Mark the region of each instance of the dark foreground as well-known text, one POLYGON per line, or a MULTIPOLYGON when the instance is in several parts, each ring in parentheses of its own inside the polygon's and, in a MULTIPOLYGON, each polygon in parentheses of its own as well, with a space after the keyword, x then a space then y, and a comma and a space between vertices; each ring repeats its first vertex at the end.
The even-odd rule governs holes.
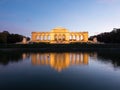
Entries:
POLYGON ((54 52, 58 51, 56 52, 72 51, 82 51, 80 50, 85 51, 104 51, 102 50, 106 51, 104 50, 109 51, 115 51, 119 52, 120 50, 120 44, 95 44, 83 43, 79 43, 63 44, 49 44, 42 43, 38 44, 8 44, 0 45, 0 51, 17 51, 15 50, 24 51, 41 51, 45 52, 43 51, 47 52, 45 51, 50 52, 54 52))

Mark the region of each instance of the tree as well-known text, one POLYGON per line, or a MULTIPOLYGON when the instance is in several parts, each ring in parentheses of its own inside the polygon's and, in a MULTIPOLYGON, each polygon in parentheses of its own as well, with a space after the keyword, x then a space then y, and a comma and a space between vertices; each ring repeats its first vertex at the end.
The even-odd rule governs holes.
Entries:
POLYGON ((114 29, 110 32, 106 32, 96 35, 90 37, 89 40, 93 40, 94 37, 97 37, 97 39, 99 42, 110 43, 120 43, 120 29, 114 29))
POLYGON ((0 34, 0 43, 7 43, 7 39, 8 33, 4 32, 3 32, 1 33, 0 34))
POLYGON ((9 43, 13 43, 22 42, 23 38, 24 37, 28 39, 26 40, 30 40, 30 38, 28 37, 22 36, 24 35, 15 34, 11 34, 7 31, 2 31, 4 32, 0 32, 0 44, 3 43, 1 44, 9 43))

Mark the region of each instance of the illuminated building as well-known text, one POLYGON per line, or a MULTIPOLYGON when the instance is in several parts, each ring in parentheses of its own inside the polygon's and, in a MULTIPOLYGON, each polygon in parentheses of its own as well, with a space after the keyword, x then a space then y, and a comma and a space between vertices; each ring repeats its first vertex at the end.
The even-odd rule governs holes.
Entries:
POLYGON ((64 43, 68 44, 66 43, 77 42, 88 42, 88 32, 68 32, 70 31, 64 28, 58 27, 53 29, 49 32, 32 32, 31 41, 32 42, 37 42, 35 43, 39 42, 54 43, 64 43))

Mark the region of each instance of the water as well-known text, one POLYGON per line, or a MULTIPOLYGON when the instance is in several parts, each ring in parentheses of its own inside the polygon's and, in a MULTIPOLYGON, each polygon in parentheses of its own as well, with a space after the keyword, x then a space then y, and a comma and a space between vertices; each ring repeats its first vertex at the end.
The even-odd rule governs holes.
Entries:
POLYGON ((12 52, 7 53, 1 53, 0 56, 0 90, 4 90, 9 89, 16 90, 21 89, 19 90, 27 89, 31 90, 31 89, 35 90, 37 89, 48 90, 52 89, 53 90, 120 90, 120 58, 119 53, 115 53, 97 52, 76 52, 52 53, 48 52, 50 53, 33 52, 35 53, 29 52, 30 53, 16 52, 12 52))

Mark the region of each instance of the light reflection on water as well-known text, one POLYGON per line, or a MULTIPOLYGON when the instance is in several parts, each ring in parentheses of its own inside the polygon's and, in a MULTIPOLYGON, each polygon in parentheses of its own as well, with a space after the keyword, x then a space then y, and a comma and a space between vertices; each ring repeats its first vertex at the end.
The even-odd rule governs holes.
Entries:
POLYGON ((88 63, 88 54, 86 53, 35 53, 31 54, 31 61, 32 65, 48 65, 53 68, 59 72, 64 69, 70 67, 72 65, 82 65, 80 64, 87 65, 88 63))
POLYGON ((57 89, 68 90, 81 90, 79 89, 86 90, 90 89, 93 90, 107 90, 105 89, 112 90, 120 90, 120 85, 119 87, 120 79, 120 58, 119 53, 115 53, 97 52, 70 52, 54 53, 50 52, 46 53, 36 52, 29 52, 25 53, 21 52, 17 53, 13 53, 0 53, 0 90, 11 89, 15 89, 15 90, 19 88, 23 89, 28 88, 35 90, 36 89, 48 89, 46 90, 52 89, 59 90, 57 89))

